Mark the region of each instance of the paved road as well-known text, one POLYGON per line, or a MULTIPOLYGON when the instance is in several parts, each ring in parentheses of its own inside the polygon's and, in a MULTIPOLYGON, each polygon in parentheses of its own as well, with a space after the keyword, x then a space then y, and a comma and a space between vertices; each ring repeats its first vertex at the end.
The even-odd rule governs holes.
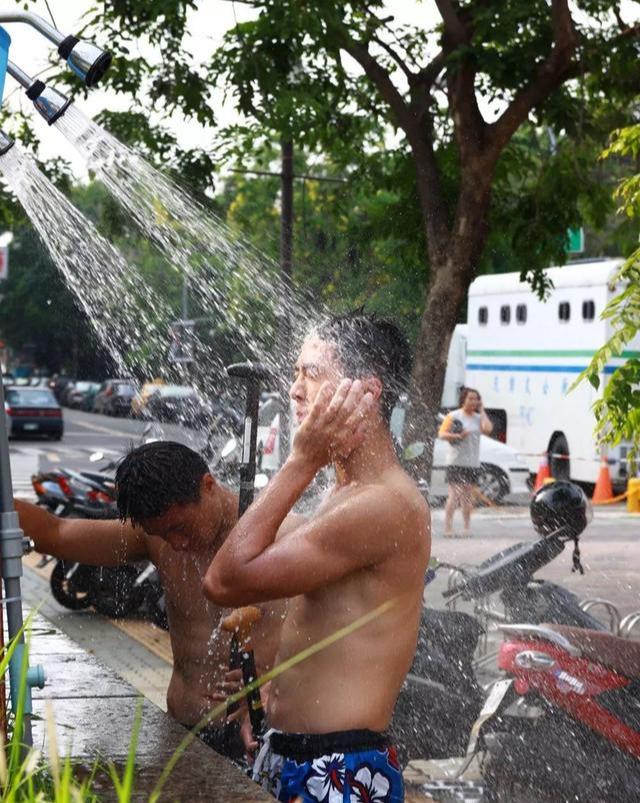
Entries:
MULTIPOLYGON (((11 464, 14 492, 17 497, 31 498, 33 494, 30 479, 33 473, 63 466, 76 470, 89 468, 99 470, 112 460, 121 456, 130 448, 142 442, 143 433, 148 426, 145 422, 122 418, 115 418, 72 410, 64 409, 65 434, 59 443, 35 438, 10 441, 11 464), (93 463, 89 460, 90 456, 99 452, 103 453, 106 459, 93 463)), ((202 443, 202 435, 178 426, 153 424, 147 437, 166 438, 180 441, 197 449, 202 443)))

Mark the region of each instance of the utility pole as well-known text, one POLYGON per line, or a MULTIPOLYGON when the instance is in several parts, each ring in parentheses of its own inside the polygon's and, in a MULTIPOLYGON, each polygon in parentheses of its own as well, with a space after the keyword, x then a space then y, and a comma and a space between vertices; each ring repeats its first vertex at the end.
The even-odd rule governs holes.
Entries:
MULTIPOLYGON (((281 219, 280 260, 281 274, 284 290, 283 313, 280 319, 280 330, 279 334, 280 352, 284 363, 291 358, 291 327, 290 308, 292 297, 293 235, 294 218, 293 213, 293 183, 294 179, 293 162, 294 149, 292 140, 282 140, 281 145, 281 219)), ((288 453, 290 436, 288 395, 283 392, 280 419, 280 446, 281 460, 288 453)))

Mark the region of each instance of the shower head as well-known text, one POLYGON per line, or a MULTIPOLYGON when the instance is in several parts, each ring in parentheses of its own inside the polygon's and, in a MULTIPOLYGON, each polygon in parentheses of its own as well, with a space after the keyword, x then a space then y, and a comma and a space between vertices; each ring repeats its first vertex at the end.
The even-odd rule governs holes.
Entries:
POLYGON ((33 103, 36 109, 49 125, 53 124, 65 113, 71 102, 68 98, 54 88, 46 86, 41 80, 30 77, 15 64, 9 60, 6 71, 25 88, 27 96, 33 103))
POLYGON ((65 36, 45 20, 37 15, 30 12, 20 11, 5 11, 0 8, 0 23, 15 22, 22 22, 32 26, 57 46, 59 55, 66 60, 69 66, 85 83, 88 88, 96 85, 109 67, 112 57, 110 53, 99 48, 92 43, 81 40, 74 36, 65 36))
POLYGON ((93 44, 73 37, 68 37, 61 44, 58 49, 59 54, 66 59, 69 66, 85 83, 86 87, 93 87, 97 84, 110 66, 112 59, 111 53, 102 50, 93 44))
POLYGON ((0 130, 0 156, 2 156, 8 152, 13 146, 14 142, 4 131, 0 130))

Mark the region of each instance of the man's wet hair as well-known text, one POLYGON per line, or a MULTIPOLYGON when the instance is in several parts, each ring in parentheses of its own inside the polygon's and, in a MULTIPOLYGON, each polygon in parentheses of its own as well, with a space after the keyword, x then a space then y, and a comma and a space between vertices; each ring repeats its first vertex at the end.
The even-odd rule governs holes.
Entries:
POLYGON ((209 469, 204 459, 197 452, 182 444, 170 441, 156 441, 132 449, 118 467, 115 477, 118 513, 122 520, 130 519, 132 523, 138 525, 149 519, 163 515, 172 505, 199 502, 201 481, 209 469))
POLYGON ((356 379, 371 375, 375 376, 382 382, 382 391, 380 399, 380 408, 385 421, 389 422, 393 408, 397 403, 400 395, 406 392, 411 365, 411 352, 407 338, 397 325, 372 313, 365 313, 361 308, 350 313, 330 316, 321 321, 315 331, 321 339, 334 344, 336 353, 346 375, 356 379))

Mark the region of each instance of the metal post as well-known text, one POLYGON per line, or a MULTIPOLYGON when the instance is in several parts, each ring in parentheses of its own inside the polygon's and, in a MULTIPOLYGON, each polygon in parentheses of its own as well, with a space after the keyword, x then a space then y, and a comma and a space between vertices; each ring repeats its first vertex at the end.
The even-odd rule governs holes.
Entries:
MULTIPOLYGON (((9 669, 11 700, 13 710, 17 711, 25 646, 23 628, 21 585, 23 546, 23 533, 20 528, 18 516, 14 509, 8 439, 7 417, 5 410, 4 388, 0 381, 0 537, 1 573, 4 584, 9 639, 17 638, 18 643, 11 659, 9 669)), ((24 729, 22 736, 23 743, 30 747, 32 743, 32 732, 31 723, 32 701, 30 684, 27 679, 25 686, 24 729)))
MULTIPOLYGON (((284 309, 280 322, 279 343, 280 348, 281 364, 286 365, 291 359, 291 330, 290 307, 292 296, 293 234, 294 221, 293 190, 294 173, 293 168, 293 141, 286 140, 281 143, 281 237, 280 260, 281 274, 285 292, 283 301, 284 309)), ((290 433, 289 428, 289 400, 286 390, 281 389, 280 434, 280 451, 282 460, 289 450, 290 433)))

